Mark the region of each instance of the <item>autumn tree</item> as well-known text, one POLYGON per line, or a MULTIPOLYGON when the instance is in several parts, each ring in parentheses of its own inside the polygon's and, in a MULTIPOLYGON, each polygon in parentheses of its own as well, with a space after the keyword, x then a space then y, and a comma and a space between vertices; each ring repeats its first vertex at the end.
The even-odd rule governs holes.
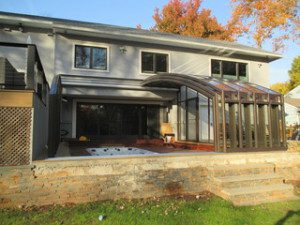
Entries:
POLYGON ((200 11, 202 0, 190 0, 186 1, 178 0, 172 0, 166 5, 165 5, 161 11, 156 7, 153 17, 156 23, 152 30, 167 32, 184 35, 212 39, 217 39, 230 41, 234 41, 236 37, 242 33, 244 28, 241 26, 240 21, 236 18, 232 18, 225 27, 219 23, 216 17, 211 14, 211 10, 203 8, 200 11))
POLYGON ((294 58, 291 69, 290 69, 288 73, 289 73, 289 79, 290 77, 289 85, 289 89, 291 90, 298 86, 299 84, 300 86, 300 56, 299 56, 295 58, 294 58))
POLYGON ((251 36, 258 47, 262 47, 262 46, 267 40, 271 40, 273 45, 273 50, 277 51, 283 48, 285 40, 290 40, 299 41, 300 37, 300 28, 299 7, 297 7, 297 0, 231 0, 232 5, 233 9, 232 14, 232 20, 240 21, 247 30, 249 35, 251 36))
POLYGON ((289 74, 289 80, 285 82, 281 82, 271 85, 271 89, 278 92, 282 94, 286 94, 293 89, 299 85, 300 85, 300 56, 299 56, 295 58, 294 59, 291 68, 288 72, 289 74))
POLYGON ((288 93, 289 89, 289 82, 278 82, 280 83, 276 83, 270 86, 272 87, 269 87, 273 90, 278 92, 284 95, 287 93, 288 93))

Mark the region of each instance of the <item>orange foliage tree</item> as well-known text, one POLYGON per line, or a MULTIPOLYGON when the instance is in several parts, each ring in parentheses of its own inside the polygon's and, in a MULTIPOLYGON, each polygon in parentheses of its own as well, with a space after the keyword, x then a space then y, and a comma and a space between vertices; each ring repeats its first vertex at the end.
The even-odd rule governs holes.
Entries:
POLYGON ((233 8, 232 15, 232 19, 235 20, 240 21, 247 30, 249 35, 251 35, 255 42, 258 47, 261 47, 263 43, 267 40, 271 40, 273 45, 273 50, 277 51, 283 48, 285 40, 295 40, 299 41, 300 37, 300 28, 299 7, 297 7, 297 0, 230 0, 233 8))
POLYGON ((161 11, 156 7, 153 17, 156 24, 152 29, 158 31, 212 39, 217 39, 231 41, 235 41, 236 38, 247 33, 254 41, 257 47, 261 47, 267 40, 271 40, 273 44, 273 50, 277 51, 283 48, 285 40, 300 40, 300 32, 299 6, 297 9, 297 0, 230 0, 232 7, 232 12, 231 17, 226 25, 222 25, 218 22, 217 18, 212 15, 210 9, 201 8, 202 0, 170 0, 168 4, 164 6, 161 11))
POLYGON ((246 31, 237 17, 231 19, 228 24, 224 26, 219 23, 216 17, 212 16, 211 11, 204 8, 200 10, 202 0, 190 0, 186 1, 178 0, 171 0, 168 4, 163 7, 161 12, 157 7, 154 13, 153 18, 156 24, 152 29, 157 31, 166 32, 196 37, 199 37, 211 39, 217 39, 221 40, 234 41, 236 37, 246 31))

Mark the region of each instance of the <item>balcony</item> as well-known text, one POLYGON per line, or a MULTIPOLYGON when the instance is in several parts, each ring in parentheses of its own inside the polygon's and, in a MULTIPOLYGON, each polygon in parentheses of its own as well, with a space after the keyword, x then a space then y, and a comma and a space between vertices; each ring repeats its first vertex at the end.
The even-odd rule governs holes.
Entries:
POLYGON ((46 79, 44 71, 37 49, 35 45, 30 44, 8 43, 0 42, 0 49, 4 49, 2 54, 0 56, 0 90, 29 90, 33 91, 37 94, 44 104, 46 104, 46 98, 49 91, 49 86, 46 79), (19 67, 17 70, 13 64, 14 62, 18 63, 19 67))

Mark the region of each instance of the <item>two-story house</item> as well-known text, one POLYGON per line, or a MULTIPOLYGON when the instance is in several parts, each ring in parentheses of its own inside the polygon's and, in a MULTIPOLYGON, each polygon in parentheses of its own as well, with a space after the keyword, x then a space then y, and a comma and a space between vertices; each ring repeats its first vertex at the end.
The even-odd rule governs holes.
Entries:
MULTIPOLYGON (((169 124, 177 142, 201 143, 213 146, 216 151, 234 151, 268 149, 281 149, 286 147, 284 129, 284 109, 281 95, 269 89, 269 63, 282 56, 264 50, 230 42, 203 39, 117 26, 44 17, 0 12, 0 43, 14 43, 31 44, 36 46, 49 84, 51 84, 52 104, 50 108, 50 122, 49 139, 51 143, 66 139, 77 139, 84 136, 92 140, 132 138, 161 138, 161 124, 169 124)), ((13 49, 1 46, 0 56, 4 57, 20 72, 25 72, 24 55, 19 49, 13 49)))

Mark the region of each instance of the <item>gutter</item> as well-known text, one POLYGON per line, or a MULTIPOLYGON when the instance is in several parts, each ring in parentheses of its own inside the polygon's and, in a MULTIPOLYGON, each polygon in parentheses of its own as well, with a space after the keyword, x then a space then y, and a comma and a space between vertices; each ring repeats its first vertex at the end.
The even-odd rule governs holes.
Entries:
MULTIPOLYGON (((99 37, 107 35, 111 38, 120 40, 127 38, 140 39, 141 42, 150 43, 154 43, 151 41, 165 42, 166 45, 183 44, 188 45, 192 49, 202 49, 209 48, 213 50, 221 52, 224 51, 231 52, 235 52, 247 55, 269 58, 269 62, 283 57, 279 54, 265 51, 265 52, 250 50, 241 49, 237 47, 229 47, 218 44, 201 43, 196 41, 180 40, 179 39, 175 40, 171 37, 163 37, 147 36, 147 34, 134 34, 126 32, 126 28, 114 26, 106 28, 110 30, 101 29, 101 23, 97 29, 82 26, 66 25, 61 23, 64 23, 64 19, 57 19, 37 16, 16 14, 16 15, 5 14, 0 12, 0 19, 7 21, 11 21, 15 23, 21 22, 26 23, 31 23, 31 26, 34 27, 33 23, 36 23, 38 28, 51 28, 54 33, 61 33, 63 34, 75 32, 84 32, 82 35, 88 36, 87 32, 98 35, 99 37), (115 29, 124 29, 125 32, 113 30, 115 29), (28 18, 30 17, 38 17, 36 18, 28 18)), ((76 22, 80 23, 81 21, 70 21, 68 22, 76 22)), ((135 30, 132 28, 127 28, 127 30, 135 30)), ((89 24, 88 22, 81 22, 84 23, 89 24)), ((133 42, 135 40, 129 39, 133 42)), ((98 24, 94 23, 89 23, 92 24, 98 24)), ((102 26, 107 26, 103 24, 102 26)), ((26 26, 26 24, 23 25, 26 26)))
MULTIPOLYGON (((123 37, 135 38, 139 38, 139 39, 151 41, 152 40, 162 41, 170 43, 185 44, 189 45, 192 47, 196 46, 201 47, 205 47, 215 49, 219 51, 233 51, 245 53, 248 53, 265 57, 271 56, 277 59, 282 57, 282 55, 274 53, 268 52, 264 53, 259 51, 251 50, 245 50, 233 47, 229 47, 210 44, 204 43, 195 42, 183 40, 172 40, 171 38, 153 37, 154 36, 149 37, 145 37, 145 35, 132 34, 124 33, 116 31, 107 31, 103 30, 99 31, 100 30, 84 27, 80 27, 80 29, 77 28, 79 27, 71 26, 66 27, 65 25, 54 24, 53 28, 55 33, 68 33, 68 31, 75 31, 79 32, 83 31, 98 34, 106 34, 112 36, 116 36, 118 40, 119 38, 120 40, 120 35, 123 37)), ((244 46, 247 47, 249 46, 244 46)))

